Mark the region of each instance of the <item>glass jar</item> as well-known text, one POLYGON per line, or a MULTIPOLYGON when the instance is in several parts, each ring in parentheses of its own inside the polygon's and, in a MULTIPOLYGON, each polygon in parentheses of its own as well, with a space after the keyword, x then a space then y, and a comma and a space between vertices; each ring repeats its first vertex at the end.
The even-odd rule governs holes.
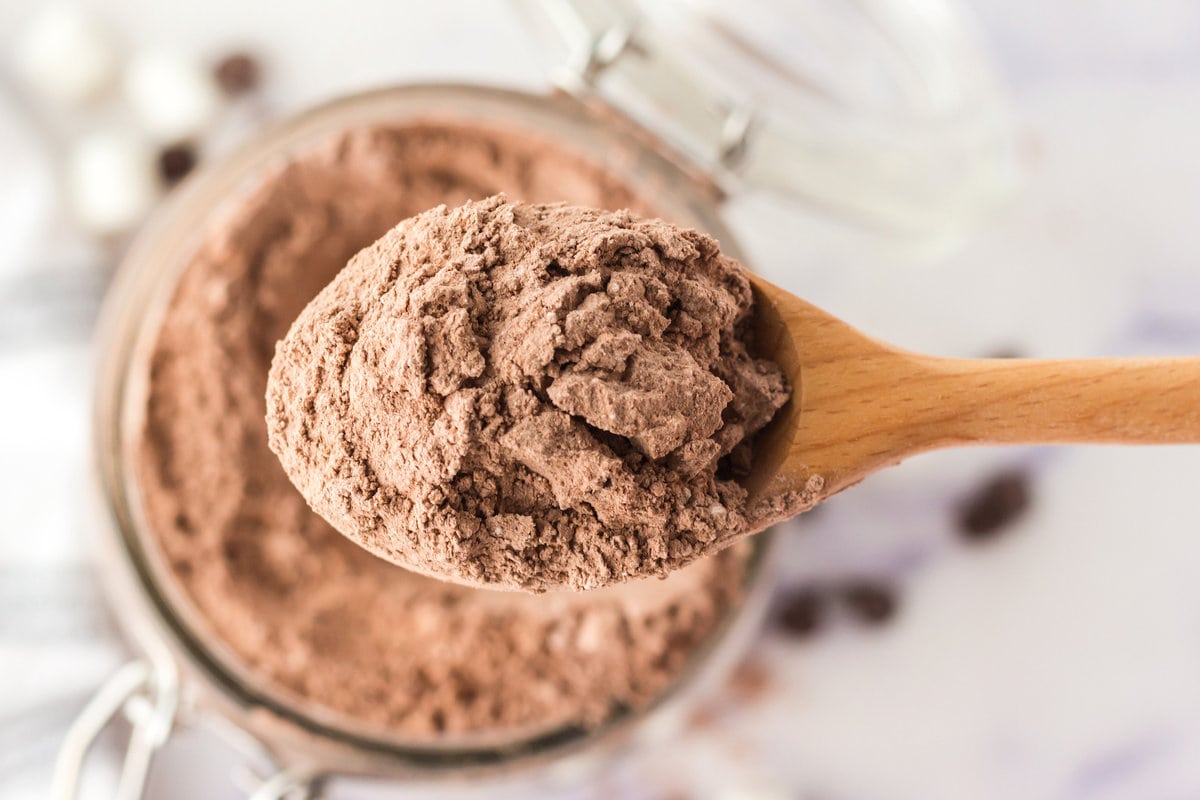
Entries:
MULTIPOLYGON (((408 85, 345 97, 290 119, 256 137, 231 157, 197 175, 164 205, 132 244, 113 285, 98 333, 99 364, 94 421, 102 581, 122 630, 139 658, 112 677, 73 727, 60 757, 55 797, 71 797, 90 742, 115 714, 124 714, 132 723, 120 797, 139 795, 153 752, 181 725, 209 726, 272 771, 254 797, 308 796, 334 780, 363 792, 395 781, 440 779, 467 782, 514 775, 552 762, 568 770, 602 762, 625 746, 672 729, 683 719, 683 709, 732 666, 761 622, 771 587, 772 532, 753 537, 742 597, 669 688, 645 709, 618 713, 596 729, 564 728, 514 740, 417 743, 352 729, 312 706, 276 695, 249 676, 218 644, 200 634, 193 611, 164 564, 141 511, 137 483, 129 455, 147 379, 136 356, 150 345, 181 271, 215 208, 268 165, 351 127, 422 120, 478 122, 545 136, 603 166, 652 201, 667 219, 712 233, 727 254, 744 261, 736 240, 721 219, 721 202, 741 184, 784 186, 830 213, 885 228, 938 231, 961 223, 962 209, 976 207, 994 192, 996 183, 978 179, 1004 172, 994 152, 970 162, 958 151, 956 168, 972 175, 933 193, 930 175, 919 170, 911 132, 892 131, 902 143, 888 150, 879 136, 871 160, 854 157, 866 141, 843 125, 803 140, 771 108, 757 113, 746 100, 733 101, 676 57, 678 49, 652 47, 654 26, 630 6, 581 3, 550 4, 546 18, 567 44, 567 65, 556 73, 557 92, 537 94, 471 85, 408 85), (643 104, 627 113, 614 77, 641 87, 643 104), (911 169, 928 192, 924 197, 904 172, 911 169), (653 112, 666 109, 667 122, 656 125, 653 112)), ((948 139, 932 137, 922 146, 949 151, 948 139)), ((928 41, 920 41, 922 59, 930 56, 928 41)), ((907 17, 903 32, 917 24, 907 17)))

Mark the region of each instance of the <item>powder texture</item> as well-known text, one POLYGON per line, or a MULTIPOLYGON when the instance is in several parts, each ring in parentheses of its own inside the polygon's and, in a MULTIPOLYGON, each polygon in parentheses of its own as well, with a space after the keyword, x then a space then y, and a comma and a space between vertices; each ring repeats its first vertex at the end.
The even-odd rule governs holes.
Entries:
MULTIPOLYGON (((279 166, 207 225, 204 239, 179 278, 168 311, 147 355, 148 395, 135 457, 142 501, 151 532, 197 633, 265 688, 286 698, 308 702, 345 724, 426 742, 468 734, 504 736, 565 725, 598 725, 620 707, 642 707, 672 683, 730 608, 739 603, 743 551, 727 551, 663 582, 622 586, 596 593, 531 595, 485 591, 430 580, 376 558, 338 534, 306 505, 267 446, 264 395, 274 345, 305 306, 355 254, 401 220, 440 203, 454 204, 504 191, 526 199, 652 210, 604 170, 532 135, 464 125, 432 124, 352 130, 279 166)), ((455 381, 452 368, 440 380, 455 381)))
POLYGON ((716 477, 722 459, 767 423, 789 395, 778 366, 749 356, 744 339, 753 302, 748 278, 709 236, 655 219, 574 206, 521 204, 494 197, 452 209, 442 206, 404 221, 359 254, 303 311, 276 352, 266 393, 270 442, 292 480, 316 511, 347 536, 383 558, 424 573, 468 583, 539 591, 559 587, 590 589, 638 577, 662 576, 747 534, 747 493, 735 480, 716 477))

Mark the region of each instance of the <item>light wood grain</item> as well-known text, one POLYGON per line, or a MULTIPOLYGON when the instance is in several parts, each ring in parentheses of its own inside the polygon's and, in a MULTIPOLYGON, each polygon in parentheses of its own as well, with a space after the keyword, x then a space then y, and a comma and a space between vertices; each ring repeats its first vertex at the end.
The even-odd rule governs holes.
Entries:
POLYGON ((988 444, 1077 443, 1146 444, 1200 443, 1200 357, 1065 360, 947 359, 907 352, 868 337, 837 318, 754 275, 759 353, 783 365, 793 385, 793 398, 762 436, 748 487, 756 498, 794 490, 819 477, 824 498, 860 481, 864 476, 916 453, 941 448, 988 444))

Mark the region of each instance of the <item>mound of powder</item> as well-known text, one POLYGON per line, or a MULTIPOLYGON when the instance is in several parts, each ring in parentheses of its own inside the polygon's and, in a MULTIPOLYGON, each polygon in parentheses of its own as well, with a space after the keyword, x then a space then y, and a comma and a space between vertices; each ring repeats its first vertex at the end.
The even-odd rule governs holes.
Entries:
POLYGON ((582 594, 529 595, 487 591, 431 580, 376 558, 340 535, 308 508, 268 448, 264 398, 268 370, 276 342, 308 302, 355 254, 401 220, 440 203, 455 204, 505 191, 527 199, 653 210, 608 171, 532 134, 464 124, 427 123, 354 129, 278 165, 204 226, 203 240, 178 277, 169 308, 147 348, 145 409, 134 455, 140 496, 155 549, 178 590, 190 631, 238 669, 260 693, 310 704, 354 731, 378 730, 419 742, 443 742, 465 734, 503 737, 564 726, 600 724, 620 708, 641 708, 671 685, 739 601, 745 551, 740 547, 699 562, 674 578, 582 594))
POLYGON ((748 355, 745 339, 753 298, 747 277, 710 237, 657 220, 575 206, 519 204, 493 197, 450 210, 442 206, 404 221, 355 257, 300 315, 275 354, 266 392, 270 445, 309 504, 337 529, 375 554, 420 572, 466 583, 538 591, 559 587, 590 589, 638 577, 664 575, 737 540, 749 531, 746 491, 734 480, 717 478, 721 460, 767 423, 789 395, 779 367, 748 355))

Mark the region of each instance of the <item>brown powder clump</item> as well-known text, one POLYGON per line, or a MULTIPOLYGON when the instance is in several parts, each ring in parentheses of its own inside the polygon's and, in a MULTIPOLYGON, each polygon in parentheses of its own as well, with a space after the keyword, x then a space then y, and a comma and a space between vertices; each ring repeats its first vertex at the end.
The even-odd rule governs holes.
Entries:
POLYGON ((273 695, 310 703, 354 730, 377 730, 419 741, 443 741, 467 734, 505 737, 567 725, 598 725, 622 707, 641 708, 671 685, 740 597, 745 551, 737 547, 669 579, 583 594, 528 595, 471 589, 425 578, 376 558, 340 535, 308 508, 268 448, 264 396, 274 345, 313 296, 358 252, 402 219, 444 202, 452 205, 504 191, 534 201, 566 200, 596 206, 653 210, 603 169, 533 135, 470 125, 430 123, 354 129, 282 164, 205 226, 204 240, 179 277, 162 326, 149 344, 146 403, 135 455, 140 494, 153 541, 182 595, 191 629, 273 695))
POLYGON ((406 220, 359 254, 302 312, 275 354, 267 390, 269 441, 289 476, 316 511, 347 536, 381 557, 424 573, 467 583, 539 591, 554 588, 590 589, 639 577, 662 576, 747 534, 747 493, 735 480, 716 477, 722 459, 767 423, 789 395, 778 366, 749 356, 744 339, 752 306, 752 291, 744 271, 703 234, 632 214, 561 205, 529 205, 494 197, 453 209, 440 207, 406 220))

